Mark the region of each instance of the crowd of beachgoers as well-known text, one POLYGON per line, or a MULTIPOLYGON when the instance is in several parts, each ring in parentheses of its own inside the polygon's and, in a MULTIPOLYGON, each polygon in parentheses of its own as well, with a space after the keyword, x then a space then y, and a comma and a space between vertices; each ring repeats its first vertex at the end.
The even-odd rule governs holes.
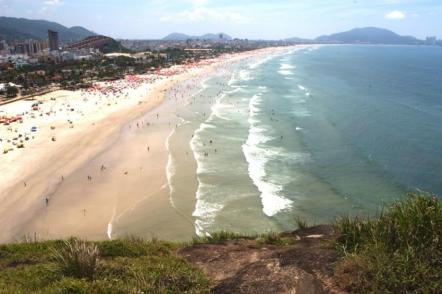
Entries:
MULTIPOLYGON (((186 65, 175 66, 144 75, 127 75, 124 79, 94 83, 90 88, 72 91, 60 90, 28 100, 24 99, 0 106, 0 188, 0 200, 3 204, 0 208, 0 223, 5 227, 0 233, 0 241, 7 241, 21 234, 32 232, 51 238, 76 235, 99 239, 112 235, 113 218, 132 209, 135 204, 150 197, 149 206, 143 210, 143 215, 148 215, 153 227, 148 228, 156 233, 159 229, 156 225, 165 222, 177 227, 166 232, 173 238, 176 231, 190 237, 195 230, 192 224, 173 217, 178 215, 169 201, 167 172, 169 155, 168 142, 171 132, 181 124, 175 107, 195 102, 187 95, 198 91, 201 81, 215 72, 228 70, 230 64, 253 58, 265 57, 284 49, 267 49, 261 51, 227 55, 186 65), (130 141, 121 140, 126 129, 139 135, 130 137, 130 141), (93 212, 94 218, 88 217, 93 212)), ((206 97, 205 101, 215 104, 215 97, 206 97)), ((190 159, 191 150, 182 152, 190 159)), ((206 151, 201 155, 207 157, 212 151, 206 151)), ((208 141, 207 147, 218 148, 208 141)), ((143 231, 149 226, 143 222, 143 231)), ((188 220, 193 219, 189 210, 188 220)), ((201 114, 209 117, 209 112, 201 114)))
POLYGON ((155 74, 141 75, 129 75, 120 80, 94 83, 90 88, 74 91, 57 91, 41 96, 30 99, 22 100, 0 106, 0 150, 3 156, 17 149, 25 148, 40 134, 43 127, 52 130, 46 139, 56 141, 55 129, 59 127, 74 128, 77 121, 84 117, 97 112, 107 112, 102 109, 107 108, 111 111, 116 110, 117 106, 127 100, 140 100, 145 97, 150 87, 156 83, 197 68, 214 63, 216 60, 204 60, 195 64, 175 66, 157 70, 155 74))

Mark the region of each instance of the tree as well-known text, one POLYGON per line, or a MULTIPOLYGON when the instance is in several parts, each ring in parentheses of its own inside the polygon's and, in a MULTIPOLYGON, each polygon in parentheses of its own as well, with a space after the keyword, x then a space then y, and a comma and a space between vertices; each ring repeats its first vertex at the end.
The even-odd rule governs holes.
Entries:
POLYGON ((13 98, 17 96, 18 92, 18 91, 17 87, 13 86, 8 86, 6 90, 6 97, 9 98, 13 98))

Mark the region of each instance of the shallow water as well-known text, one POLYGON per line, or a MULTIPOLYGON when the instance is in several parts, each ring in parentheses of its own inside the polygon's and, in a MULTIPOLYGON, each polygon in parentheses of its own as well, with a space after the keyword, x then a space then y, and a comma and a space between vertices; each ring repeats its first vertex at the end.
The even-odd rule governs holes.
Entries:
MULTIPOLYGON (((171 138, 171 144, 184 144, 187 137, 196 162, 191 158, 174 163, 173 174, 179 175, 172 184, 172 198, 181 199, 183 191, 197 199, 193 214, 196 232, 202 234, 220 230, 228 230, 250 233, 294 228, 297 218, 307 219, 311 223, 329 222, 341 214, 372 214, 383 204, 399 197, 409 190, 421 189, 435 193, 442 193, 442 128, 442 51, 439 47, 387 46, 321 46, 259 60, 249 60, 217 73, 214 77, 203 81, 204 87, 191 97, 189 105, 178 114, 182 120, 182 124, 171 138), (194 189, 183 190, 190 180, 194 189)), ((172 154, 172 160, 179 160, 180 156, 172 154)), ((184 200, 178 206, 186 206, 184 200)))

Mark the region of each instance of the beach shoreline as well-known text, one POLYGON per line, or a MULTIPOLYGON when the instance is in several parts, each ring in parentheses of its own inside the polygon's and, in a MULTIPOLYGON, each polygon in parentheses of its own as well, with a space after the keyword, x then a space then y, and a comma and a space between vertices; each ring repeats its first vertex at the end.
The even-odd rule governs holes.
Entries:
MULTIPOLYGON (((163 226, 165 232, 181 232, 177 238, 175 234, 159 234, 164 239, 189 239, 195 235, 192 215, 184 215, 173 208, 169 194, 167 168, 170 151, 166 143, 178 120, 174 115, 175 102, 166 103, 165 95, 174 85, 194 77, 207 77, 219 67, 229 63, 238 62, 252 56, 266 56, 288 49, 284 48, 271 48, 222 57, 202 64, 190 66, 180 72, 161 78, 155 77, 153 83, 142 82, 129 92, 125 92, 124 85, 132 81, 123 82, 118 97, 111 98, 111 102, 104 100, 110 110, 87 105, 89 113, 83 114, 78 120, 54 119, 46 118, 44 109, 30 124, 26 121, 20 125, 27 128, 38 123, 38 137, 26 143, 25 149, 16 149, 10 154, 2 154, 0 169, 2 173, 0 199, 3 204, 0 210, 0 223, 4 228, 0 234, 0 242, 7 242, 28 235, 35 235, 43 239, 61 238, 74 235, 91 239, 103 239, 122 236, 114 231, 129 235, 136 235, 142 230, 144 235, 157 236, 163 226), (134 205, 147 201, 151 204, 142 211, 152 219, 152 225, 147 224, 142 228, 130 228, 130 224, 120 224, 116 229, 113 221, 134 209, 134 205)), ((50 110, 56 112, 53 108, 61 107, 56 101, 66 100, 64 107, 72 107, 76 111, 77 105, 99 103, 95 94, 60 91, 38 98, 43 102, 42 109, 48 104, 54 104, 50 110)), ((5 113, 23 112, 32 102, 21 101, 0 108, 5 113)), ((0 134, 2 139, 15 131, 2 128, 0 134)))

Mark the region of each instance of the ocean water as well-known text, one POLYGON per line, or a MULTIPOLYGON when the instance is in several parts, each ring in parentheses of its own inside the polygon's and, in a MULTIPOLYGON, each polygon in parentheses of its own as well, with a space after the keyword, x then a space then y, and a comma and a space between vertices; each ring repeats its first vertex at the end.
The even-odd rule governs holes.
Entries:
POLYGON ((338 216, 348 214, 373 215, 382 205, 402 196, 408 191, 421 190, 442 194, 442 49, 437 47, 391 46, 320 46, 294 51, 260 60, 252 59, 218 72, 214 77, 202 81, 204 87, 192 97, 191 104, 178 114, 191 133, 190 144, 195 160, 196 203, 193 212, 196 233, 200 235, 221 230, 228 230, 249 233, 293 229, 299 217, 311 223, 331 222, 338 216))

